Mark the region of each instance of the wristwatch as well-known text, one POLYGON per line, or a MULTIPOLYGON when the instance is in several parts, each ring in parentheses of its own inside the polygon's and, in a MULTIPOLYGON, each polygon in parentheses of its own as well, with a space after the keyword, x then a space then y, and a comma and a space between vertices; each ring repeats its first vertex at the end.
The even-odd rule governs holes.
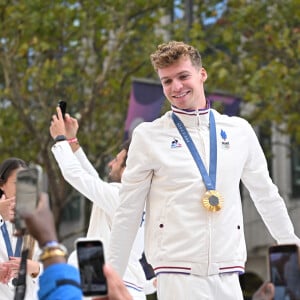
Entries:
POLYGON ((67 140, 66 136, 64 135, 59 135, 55 137, 54 142, 57 142, 67 140))

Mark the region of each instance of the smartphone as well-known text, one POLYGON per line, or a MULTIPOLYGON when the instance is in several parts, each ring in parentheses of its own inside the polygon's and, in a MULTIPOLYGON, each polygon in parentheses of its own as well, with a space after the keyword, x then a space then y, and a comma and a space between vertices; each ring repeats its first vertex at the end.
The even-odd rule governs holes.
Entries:
POLYGON ((63 118, 65 118, 65 115, 67 106, 67 102, 65 101, 60 100, 58 103, 59 108, 60 107, 62 114, 63 118))
POLYGON ((98 239, 80 238, 75 241, 75 246, 77 254, 78 263, 80 275, 81 285, 82 290, 84 296, 106 296, 108 291, 106 279, 103 273, 103 266, 105 261, 104 254, 104 249, 102 241, 98 239))
POLYGON ((274 284, 275 288, 275 295, 274 300, 287 300, 291 299, 296 300, 300 300, 300 276, 299 253, 299 247, 295 244, 288 244, 286 245, 278 245, 270 247, 268 256, 269 258, 269 263, 270 281, 274 284))
POLYGON ((16 205, 15 222, 14 220, 16 230, 20 232, 24 232, 26 228, 26 225, 24 220, 20 218, 20 213, 26 211, 30 212, 34 211, 37 205, 39 198, 40 193, 42 188, 43 182, 42 168, 38 165, 34 165, 26 169, 23 169, 17 172, 16 183, 16 205))

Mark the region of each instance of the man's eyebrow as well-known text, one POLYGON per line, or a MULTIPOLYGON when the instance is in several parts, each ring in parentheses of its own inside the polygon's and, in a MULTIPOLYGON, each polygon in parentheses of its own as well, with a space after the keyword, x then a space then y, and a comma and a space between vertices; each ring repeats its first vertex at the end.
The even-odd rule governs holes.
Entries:
MULTIPOLYGON (((187 70, 183 70, 185 71, 180 71, 180 72, 175 74, 175 77, 178 76, 188 73, 191 73, 187 70)), ((161 77, 160 80, 165 80, 171 78, 167 76, 164 77, 161 77)))

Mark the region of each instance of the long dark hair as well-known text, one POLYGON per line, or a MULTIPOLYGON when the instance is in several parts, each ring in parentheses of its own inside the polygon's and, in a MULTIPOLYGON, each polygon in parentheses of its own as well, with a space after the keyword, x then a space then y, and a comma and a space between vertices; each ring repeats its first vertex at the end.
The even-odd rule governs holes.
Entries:
POLYGON ((13 171, 21 167, 23 168, 27 168, 27 164, 22 159, 14 157, 12 157, 3 161, 0 165, 0 197, 2 196, 4 192, 3 191, 1 188, 3 184, 5 184, 7 180, 13 171))
MULTIPOLYGON (((4 183, 5 184, 9 177, 12 173, 15 170, 21 168, 26 168, 29 166, 22 159, 14 157, 12 157, 3 161, 0 165, 0 198, 4 193, 1 187, 4 183)), ((34 250, 35 242, 35 241, 30 235, 26 234, 24 237, 23 246, 24 249, 29 249, 28 258, 28 259, 32 259, 34 250)))

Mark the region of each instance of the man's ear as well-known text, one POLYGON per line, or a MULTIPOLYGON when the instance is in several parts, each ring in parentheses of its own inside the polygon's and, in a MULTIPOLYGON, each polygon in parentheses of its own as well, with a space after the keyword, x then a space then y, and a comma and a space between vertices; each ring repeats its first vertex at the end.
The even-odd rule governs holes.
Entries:
POLYGON ((208 76, 206 70, 202 67, 200 70, 200 71, 202 82, 205 82, 208 76))

